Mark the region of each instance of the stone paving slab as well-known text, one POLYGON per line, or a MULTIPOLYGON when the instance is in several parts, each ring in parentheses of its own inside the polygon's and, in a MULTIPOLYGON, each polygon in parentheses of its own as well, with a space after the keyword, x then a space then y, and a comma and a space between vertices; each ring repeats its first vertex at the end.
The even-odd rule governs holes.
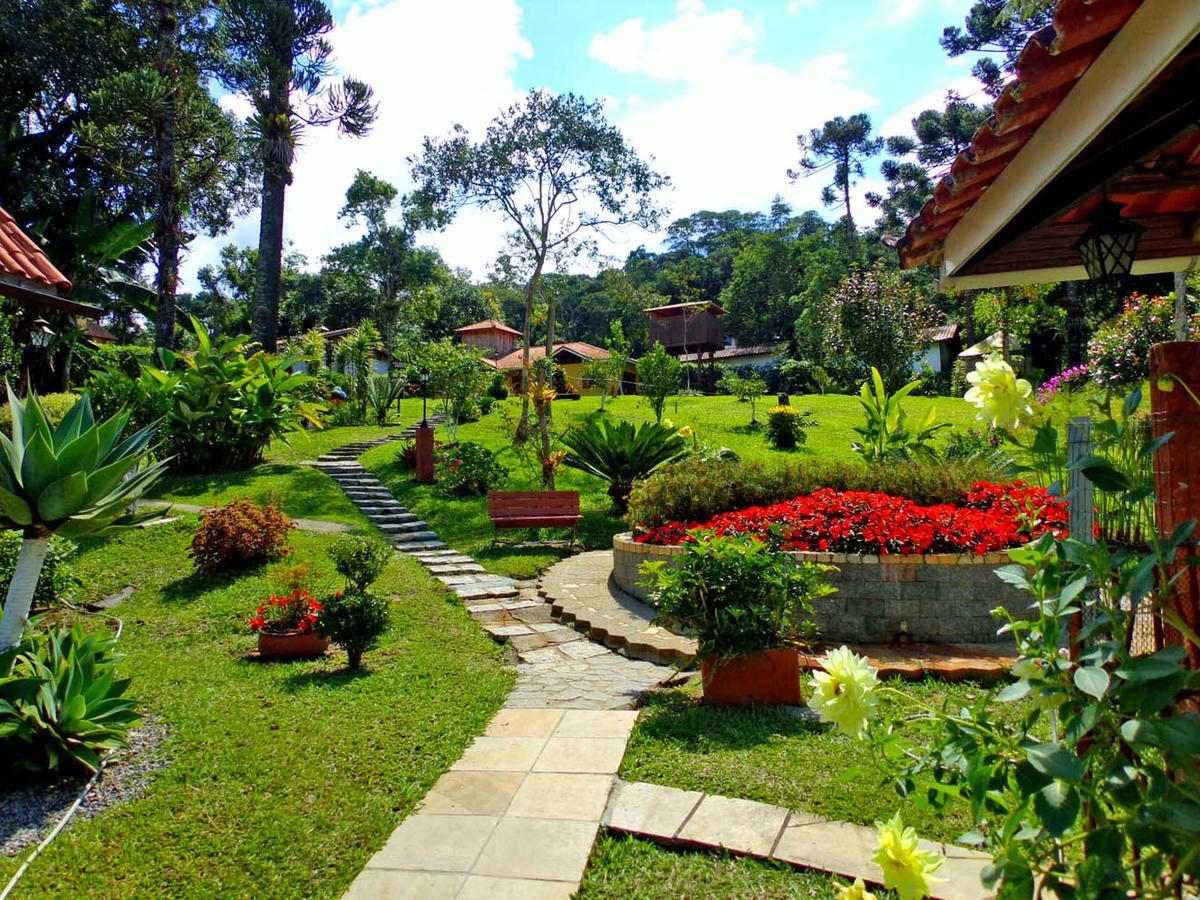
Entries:
POLYGON ((520 898, 569 897, 577 890, 608 802, 618 766, 636 713, 506 709, 499 712, 457 763, 436 783, 415 813, 404 819, 346 892, 347 898, 390 897, 520 898), (598 771, 577 771, 579 758, 598 771))
POLYGON ((612 551, 592 551, 568 557, 547 570, 540 582, 540 594, 549 602, 556 617, 586 634, 591 639, 631 657, 668 665, 687 666, 695 659, 696 642, 651 624, 655 613, 653 608, 625 594, 611 581, 612 551))
MULTIPOLYGON (((672 844, 703 847, 782 861, 793 865, 827 871, 849 879, 860 878, 881 885, 883 872, 871 861, 877 845, 877 829, 843 822, 829 821, 813 815, 758 802, 711 795, 652 784, 616 782, 601 824, 610 829, 672 844)), ((945 900, 978 900, 992 896, 980 883, 979 874, 990 861, 986 855, 960 846, 921 841, 923 847, 947 857, 935 875, 948 880, 934 883, 934 895, 945 900)))

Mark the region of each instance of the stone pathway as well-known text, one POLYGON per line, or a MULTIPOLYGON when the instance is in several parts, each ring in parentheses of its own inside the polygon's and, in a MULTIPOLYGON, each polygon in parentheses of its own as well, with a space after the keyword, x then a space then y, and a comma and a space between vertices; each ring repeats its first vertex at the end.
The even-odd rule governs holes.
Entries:
MULTIPOLYGON (((627 784, 615 778, 634 723, 640 694, 672 678, 678 670, 658 664, 657 660, 688 661, 695 655, 694 643, 647 625, 651 610, 607 585, 612 554, 585 553, 556 564, 538 584, 489 573, 471 557, 451 549, 356 460, 366 450, 387 440, 411 438, 412 429, 392 438, 349 445, 321 456, 314 464, 339 482, 355 505, 384 532, 397 550, 415 559, 462 600, 469 614, 517 657, 517 682, 503 708, 367 864, 346 892, 346 898, 476 898, 480 900, 568 898, 577 891, 600 825, 667 842, 725 849, 877 880, 880 873, 868 862, 874 850, 874 830, 821 820, 768 805, 643 784, 627 784)), ((984 895, 961 886, 978 884, 976 860, 957 855, 944 866, 954 879, 939 895, 951 900, 984 895)))
MULTIPOLYGON (((829 820, 767 804, 638 782, 617 781, 601 823, 607 828, 671 845, 707 849, 721 849, 737 854, 774 859, 796 866, 826 870, 850 880, 860 877, 869 882, 882 884, 882 872, 871 860, 877 845, 877 829, 829 820)), ((943 883, 934 883, 934 895, 944 900, 978 900, 992 895, 980 885, 980 872, 991 860, 986 854, 955 845, 921 841, 923 847, 946 857, 936 876, 947 880, 943 883)))
POLYGON ((565 623, 572 624, 591 639, 631 657, 668 665, 687 667, 696 655, 696 641, 650 624, 655 613, 652 607, 624 593, 612 580, 613 556, 612 551, 592 551, 569 557, 549 568, 541 580, 541 594, 551 605, 553 614, 565 623))
MULTIPOLYGON (((292 520, 298 529, 320 533, 339 533, 351 531, 353 526, 342 523, 320 519, 294 518, 292 520)), ((165 501, 140 501, 136 502, 139 508, 160 508, 173 511, 196 514, 212 507, 194 504, 165 501)), ((173 521, 178 517, 170 518, 156 519, 144 524, 150 525, 173 521)))

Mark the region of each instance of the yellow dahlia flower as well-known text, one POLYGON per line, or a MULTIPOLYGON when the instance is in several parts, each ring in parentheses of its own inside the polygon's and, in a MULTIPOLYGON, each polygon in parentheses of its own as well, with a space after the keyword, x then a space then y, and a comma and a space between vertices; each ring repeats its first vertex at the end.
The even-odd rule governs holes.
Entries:
POLYGON ((838 885, 838 891, 836 896, 836 900, 875 900, 875 895, 866 889, 865 883, 862 878, 858 878, 852 885, 838 885))
POLYGON ((972 385, 963 398, 978 408, 977 417, 997 428, 1012 432, 1019 428, 1033 413, 1029 400, 1033 392, 1031 382, 1016 377, 1015 370, 997 353, 993 353, 986 359, 978 363, 973 371, 967 374, 967 381, 972 385))
POLYGON ((882 870, 885 887, 897 892, 901 900, 919 900, 930 895, 932 882, 942 882, 946 880, 933 877, 933 873, 942 865, 943 859, 939 854, 921 849, 918 844, 918 838, 913 828, 904 826, 899 811, 886 823, 877 823, 878 833, 878 843, 876 852, 872 859, 882 870))
POLYGON ((819 713, 821 721, 833 723, 841 732, 853 737, 863 737, 867 722, 874 710, 877 698, 873 692, 878 683, 875 670, 870 667, 866 658, 857 656, 846 646, 827 652, 822 661, 823 671, 816 671, 812 684, 812 695, 808 702, 808 707, 819 713))
POLYGON ((692 439, 694 432, 691 426, 684 426, 678 430, 679 436, 685 439, 692 439))

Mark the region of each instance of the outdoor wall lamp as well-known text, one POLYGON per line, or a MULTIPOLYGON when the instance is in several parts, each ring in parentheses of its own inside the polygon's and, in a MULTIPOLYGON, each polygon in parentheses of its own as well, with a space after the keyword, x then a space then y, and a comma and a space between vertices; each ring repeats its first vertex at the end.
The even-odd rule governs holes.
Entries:
POLYGON ((1089 278, 1098 279, 1116 275, 1128 275, 1131 271, 1140 239, 1146 228, 1135 222, 1121 217, 1122 205, 1105 199, 1097 208, 1092 218, 1092 223, 1073 246, 1080 255, 1089 278))
POLYGON ((44 349, 48 347, 57 333, 51 329, 48 322, 43 318, 39 317, 32 322, 31 327, 30 338, 32 345, 40 349, 44 349))

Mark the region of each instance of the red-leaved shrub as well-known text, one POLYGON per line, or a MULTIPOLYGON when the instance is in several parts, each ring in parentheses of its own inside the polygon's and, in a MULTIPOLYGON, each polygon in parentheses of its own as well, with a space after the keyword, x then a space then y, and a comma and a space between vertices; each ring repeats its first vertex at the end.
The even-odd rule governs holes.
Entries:
POLYGON ((639 532, 634 539, 643 543, 678 544, 692 539, 688 532, 698 528, 724 535, 746 535, 777 540, 784 550, 843 552, 881 555, 948 552, 981 554, 1018 546, 1049 530, 1063 536, 1068 520, 1067 504, 1042 489, 1017 482, 1009 484, 976 483, 961 506, 949 504, 922 506, 909 500, 885 494, 827 489, 772 505, 724 513, 705 522, 691 523, 671 522, 639 532))
POLYGON ((287 543, 287 534, 296 525, 272 503, 261 505, 248 497, 240 497, 219 508, 204 510, 192 541, 190 552, 197 569, 202 572, 211 573, 225 569, 282 558, 290 552, 287 543))

